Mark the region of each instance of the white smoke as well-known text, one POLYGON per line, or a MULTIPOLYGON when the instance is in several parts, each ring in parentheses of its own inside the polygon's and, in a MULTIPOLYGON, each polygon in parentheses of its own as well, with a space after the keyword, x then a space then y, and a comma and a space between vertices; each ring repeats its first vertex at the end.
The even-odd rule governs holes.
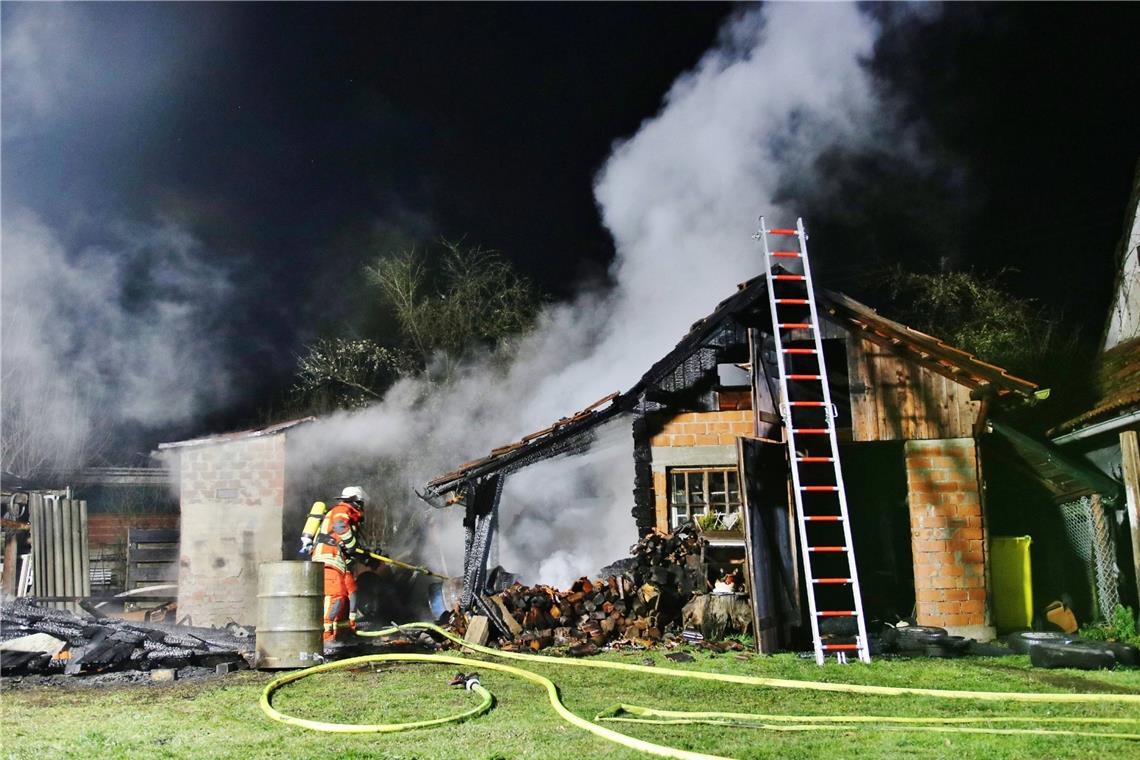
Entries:
MULTIPOLYGON (((422 391, 413 380, 398 384, 379 405, 360 413, 336 415, 298 433, 307 457, 329 461, 348 456, 380 457, 401 462, 408 482, 417 484, 560 418, 613 391, 627 389, 687 331, 689 325, 734 291, 735 284, 762 271, 752 236, 760 213, 781 225, 794 223, 796 211, 777 204, 777 191, 790 176, 809 186, 815 157, 827 149, 864 140, 877 113, 870 82, 860 62, 870 55, 876 35, 873 23, 850 4, 772 4, 736 17, 723 29, 719 45, 670 88, 660 112, 615 149, 598 176, 595 191, 602 217, 616 244, 612 291, 584 294, 571 303, 549 307, 509 367, 471 366, 453 386, 418 403, 422 391)), ((632 516, 632 436, 628 426, 615 425, 590 453, 535 465, 508 477, 502 508, 500 557, 507 568, 533 581, 564 584, 624 555, 636 536, 632 516)), ((460 514, 446 514, 436 530, 454 573, 462 551, 460 514)), ((425 562, 438 558, 434 548, 423 553, 425 562)))
MULTIPOLYGON (((2 80, 4 187, 0 297, 2 308, 3 467, 23 475, 89 463, 127 428, 139 429, 187 421, 228 401, 230 391, 219 329, 233 300, 229 276, 210 262, 209 252, 182 227, 164 220, 141 222, 90 211, 81 188, 100 175, 69 149, 68 135, 111 114, 136 113, 135 125, 163 99, 163 88, 197 31, 188 32, 157 55, 161 41, 132 34, 139 17, 123 13, 117 33, 132 44, 107 45, 94 20, 100 9, 60 4, 6 4, 3 8, 2 80), (140 44, 148 65, 138 66, 140 48, 140 44)), ((103 209, 115 207, 115 189, 106 188, 93 203, 103 209)), ((122 135, 100 135, 111 142, 122 135)))
POLYGON ((174 225, 110 225, 100 229, 104 244, 70 244, 28 209, 15 209, 4 215, 3 262, 0 279, 3 302, 2 349, 3 386, 4 466, 25 475, 38 468, 67 468, 97 454, 114 429, 125 422, 149 427, 183 421, 225 400, 228 392, 222 359, 207 337, 214 323, 214 305, 226 302, 231 286, 222 272, 204 262, 198 242, 174 225))

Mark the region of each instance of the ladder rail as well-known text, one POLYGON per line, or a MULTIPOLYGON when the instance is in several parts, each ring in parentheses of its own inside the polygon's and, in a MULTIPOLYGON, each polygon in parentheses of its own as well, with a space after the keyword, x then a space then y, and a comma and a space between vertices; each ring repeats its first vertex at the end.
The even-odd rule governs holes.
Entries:
MULTIPOLYGON (((806 574, 809 615, 816 661, 822 666, 824 659, 813 582, 812 561, 800 488, 799 469, 795 464, 796 454, 795 435, 791 407, 786 405, 789 400, 788 381, 784 358, 782 338, 778 327, 773 327, 773 334, 781 397, 778 401, 778 409, 786 410, 785 423, 785 435, 793 484, 797 523, 799 530, 801 555, 806 574)), ((762 243, 771 317, 773 326, 779 324, 777 299, 773 289, 772 265, 768 242, 769 232, 763 215, 760 219, 760 230, 759 237, 762 243)))
POLYGON ((855 565, 854 550, 845 485, 841 469, 835 423, 835 411, 824 363, 822 341, 819 328, 820 324, 809 258, 807 251, 807 237, 802 218, 798 218, 796 227, 800 245, 801 258, 808 297, 813 339, 819 363, 823 400, 829 419, 828 429, 832 455, 832 462, 841 516, 845 518, 842 522, 852 588, 855 615, 857 622, 860 647, 858 651, 860 660, 869 664, 870 659, 859 577, 855 565))
POLYGON ((845 662, 845 651, 856 651, 861 661, 869 664, 870 656, 861 591, 855 560, 846 493, 839 457, 835 423, 836 414, 826 373, 819 319, 807 250, 807 237, 801 217, 794 228, 768 229, 765 218, 761 216, 758 237, 762 244, 781 397, 777 404, 785 423, 786 437, 804 568, 815 658, 820 666, 824 663, 827 651, 835 651, 840 662, 845 662), (823 408, 824 429, 804 428, 801 432, 827 435, 830 457, 810 456, 799 457, 796 447, 797 426, 792 416, 796 407, 823 408), (857 644, 823 644, 818 620, 822 616, 853 616, 857 623, 857 644), (803 275, 775 274, 768 239, 769 234, 796 236, 799 252, 779 251, 781 257, 800 258, 803 275), (816 584, 847 585, 851 593, 853 610, 849 612, 819 612, 816 597, 816 584), (817 549, 827 553, 847 553, 848 577, 816 579, 811 557, 817 549), (813 547, 808 535, 808 522, 842 522, 844 546, 813 547), (806 516, 803 493, 828 491, 835 493, 838 500, 839 516, 806 516), (835 486, 802 486, 799 468, 801 463, 831 461, 835 486), (796 402, 792 400, 789 381, 808 378, 820 383, 822 402, 796 402), (787 373, 785 355, 815 355, 818 375, 787 373), (809 330, 814 349, 785 349, 781 328, 809 330), (782 323, 778 312, 781 305, 808 306, 810 323, 782 323), (803 282, 806 298, 780 298, 774 290, 776 282, 803 282))

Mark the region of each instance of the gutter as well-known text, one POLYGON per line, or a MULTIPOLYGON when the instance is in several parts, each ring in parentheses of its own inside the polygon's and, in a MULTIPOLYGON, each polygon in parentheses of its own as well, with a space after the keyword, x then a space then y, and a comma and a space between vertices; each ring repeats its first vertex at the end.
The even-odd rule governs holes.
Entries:
POLYGON ((1059 445, 1077 441, 1104 433, 1110 432, 1119 428, 1127 426, 1133 423, 1140 423, 1140 408, 1126 415, 1094 424, 1076 431, 1052 438, 1052 442, 1059 445))

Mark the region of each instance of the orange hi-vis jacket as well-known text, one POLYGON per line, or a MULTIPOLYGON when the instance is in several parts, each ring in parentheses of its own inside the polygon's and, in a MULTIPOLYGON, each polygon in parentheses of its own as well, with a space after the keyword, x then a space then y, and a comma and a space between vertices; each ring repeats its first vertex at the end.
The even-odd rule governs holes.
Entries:
POLYGON ((362 512, 352 504, 345 502, 339 502, 326 513, 314 542, 312 557, 313 561, 319 561, 342 572, 347 572, 350 565, 355 561, 367 557, 367 551, 357 543, 356 531, 363 517, 362 512))

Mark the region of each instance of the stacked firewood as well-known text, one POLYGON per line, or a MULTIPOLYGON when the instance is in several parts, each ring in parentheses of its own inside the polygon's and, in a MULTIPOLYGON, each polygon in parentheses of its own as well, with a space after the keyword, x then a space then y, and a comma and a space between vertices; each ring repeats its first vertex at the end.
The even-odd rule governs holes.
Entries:
POLYGON ((631 548, 632 561, 620 563, 623 571, 594 580, 582 576, 566 591, 547 586, 527 586, 517 583, 485 600, 511 634, 502 645, 505 649, 527 649, 536 651, 551 646, 569 646, 572 653, 586 653, 598 647, 630 645, 647 646, 659 641, 668 627, 679 625, 682 607, 695 591, 705 591, 705 584, 701 561, 703 540, 694 533, 665 534, 653 531, 631 548))
POLYGON ((149 670, 193 666, 215 668, 219 665, 242 665, 246 661, 236 648, 210 641, 203 637, 144 626, 117 619, 82 617, 65 610, 40 607, 23 600, 0 607, 1 638, 6 642, 38 634, 47 634, 57 640, 58 651, 49 654, 40 652, 5 652, 0 662, 3 675, 61 672, 68 675, 82 675, 128 669, 149 670))

